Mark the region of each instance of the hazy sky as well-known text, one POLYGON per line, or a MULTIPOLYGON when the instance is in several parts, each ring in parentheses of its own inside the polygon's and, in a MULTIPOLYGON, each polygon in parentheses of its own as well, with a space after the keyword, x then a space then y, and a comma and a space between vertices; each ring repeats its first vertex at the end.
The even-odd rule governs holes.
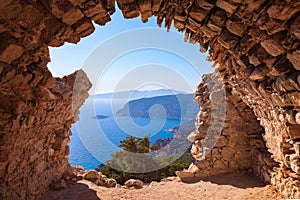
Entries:
POLYGON ((153 16, 146 24, 142 23, 140 18, 135 19, 125 20, 119 10, 111 17, 112 21, 102 27, 95 25, 96 29, 93 34, 83 39, 77 44, 72 44, 66 43, 63 47, 55 48, 50 48, 51 63, 47 64, 54 77, 60 77, 72 73, 76 70, 82 68, 87 74, 93 85, 90 94, 117 91, 161 89, 174 89, 180 91, 193 92, 201 80, 201 75, 212 71, 210 63, 206 61, 206 54, 200 54, 198 44, 192 45, 183 41, 183 34, 172 28, 168 33, 165 28, 159 28, 156 23, 156 19, 153 16))

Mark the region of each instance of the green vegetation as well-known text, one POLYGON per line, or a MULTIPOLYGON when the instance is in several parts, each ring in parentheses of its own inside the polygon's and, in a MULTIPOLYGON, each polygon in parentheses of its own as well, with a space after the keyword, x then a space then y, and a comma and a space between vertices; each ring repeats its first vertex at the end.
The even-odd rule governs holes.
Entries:
POLYGON ((99 169, 103 174, 110 178, 116 179, 118 183, 123 184, 127 180, 132 178, 135 179, 139 179, 144 182, 148 183, 152 181, 160 181, 161 179, 175 175, 175 171, 183 170, 183 169, 188 167, 194 160, 189 152, 186 152, 180 156, 181 155, 169 155, 161 157, 155 157, 150 155, 152 151, 159 150, 157 145, 150 146, 150 141, 148 137, 140 138, 130 136, 120 142, 120 147, 125 151, 120 151, 112 155, 112 159, 106 162, 104 167, 99 169), (130 173, 127 171, 147 171, 144 173, 130 173), (123 170, 117 170, 119 169, 125 169, 123 170), (180 157, 177 159, 175 158, 180 157), (150 170, 155 169, 157 170, 150 170))

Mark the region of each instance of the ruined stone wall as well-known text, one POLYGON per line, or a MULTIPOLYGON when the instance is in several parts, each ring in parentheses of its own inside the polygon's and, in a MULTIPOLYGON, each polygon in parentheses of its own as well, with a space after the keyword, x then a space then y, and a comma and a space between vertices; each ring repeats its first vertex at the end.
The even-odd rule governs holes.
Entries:
MULTIPOLYGON (((299 184, 300 166, 299 162, 300 114, 300 42, 300 1, 251 0, 247 1, 237 0, 116 0, 125 18, 141 17, 144 22, 154 14, 160 27, 164 23, 168 29, 173 24, 180 31, 185 32, 185 40, 194 43, 199 43, 201 52, 207 51, 209 46, 210 60, 215 62, 223 83, 226 84, 227 108, 233 111, 233 115, 246 111, 253 120, 248 121, 251 133, 240 132, 250 144, 249 135, 258 137, 260 132, 252 129, 255 117, 259 119, 264 131, 263 137, 272 159, 277 163, 271 173, 271 182, 283 194, 290 197, 299 197, 299 184)), ((30 0, 26 1, 14 0, 0 0, 0 95, 1 99, 0 134, 0 160, 1 198, 33 199, 45 191, 53 179, 59 178, 68 164, 65 157, 68 153, 67 146, 70 126, 73 121, 73 117, 70 98, 72 85, 62 87, 64 80, 54 80, 46 66, 49 59, 48 46, 60 46, 67 42, 77 43, 82 38, 94 32, 93 20, 96 24, 105 25, 115 10, 115 0, 30 0), (69 98, 63 98, 65 91, 69 98), (61 84, 60 90, 54 89, 61 84)), ((228 136, 223 134, 221 138, 229 140, 232 131, 228 130, 228 136)), ((238 116, 233 122, 243 120, 245 116, 238 116)), ((84 80, 86 86, 82 91, 88 89, 89 84, 84 80)), ((259 154, 252 154, 258 160, 259 154)), ((250 166, 245 164, 239 167, 250 166)))
POLYGON ((271 171, 273 166, 269 166, 276 164, 270 157, 262 137, 264 130, 257 120, 252 110, 237 96, 232 94, 228 85, 221 82, 221 78, 216 70, 213 74, 203 75, 202 82, 198 87, 195 93, 195 99, 199 104, 201 108, 195 124, 197 128, 189 137, 193 145, 191 152, 196 161, 188 169, 176 174, 183 180, 192 178, 207 177, 224 173, 233 172, 242 172, 253 173, 266 182, 270 182, 271 171))
POLYGON ((1 153, 0 160, 0 199, 33 199, 39 196, 49 188, 49 184, 55 181, 59 180, 69 166, 68 158, 69 152, 68 144, 70 140, 71 131, 70 130, 71 126, 75 121, 74 117, 87 96, 87 91, 91 86, 85 74, 81 70, 75 73, 61 79, 54 79, 48 71, 44 71, 39 69, 23 70, 7 65, 1 73, 1 100, 0 109, 1 113, 0 118, 0 149, 1 153), (76 79, 82 83, 82 88, 76 88, 81 97, 76 99, 75 103, 72 102, 73 83, 76 79))

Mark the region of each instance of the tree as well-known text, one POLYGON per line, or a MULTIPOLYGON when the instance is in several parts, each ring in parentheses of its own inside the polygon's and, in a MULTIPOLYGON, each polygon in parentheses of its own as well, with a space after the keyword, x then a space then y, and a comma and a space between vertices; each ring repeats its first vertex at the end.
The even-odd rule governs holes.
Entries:
POLYGON ((132 136, 127 136, 125 140, 121 140, 120 143, 119 147, 123 148, 123 150, 134 153, 148 153, 152 150, 157 150, 157 146, 150 146, 150 140, 148 136, 144 136, 143 138, 136 137, 131 135, 132 136))
POLYGON ((133 136, 129 136, 128 138, 127 136, 125 140, 121 140, 120 143, 119 147, 123 148, 123 150, 130 152, 136 153, 138 149, 137 145, 138 143, 137 138, 133 136))
POLYGON ((150 141, 149 137, 145 136, 146 137, 141 138, 143 139, 139 138, 140 139, 139 142, 139 148, 138 153, 149 153, 151 148, 150 145, 150 141))
POLYGON ((163 157, 157 158, 148 154, 153 150, 157 150, 159 149, 157 145, 150 146, 150 139, 146 136, 142 138, 138 138, 134 136, 129 136, 124 140, 120 141, 120 146, 124 151, 117 152, 112 155, 112 159, 106 162, 105 165, 106 167, 99 169, 103 174, 109 177, 116 179, 118 183, 122 184, 126 181, 131 178, 135 179, 139 179, 145 182, 159 181, 163 178, 175 175, 175 171, 182 170, 190 165, 194 160, 189 152, 185 153, 181 156, 177 155, 170 155, 163 157), (143 171, 148 171, 145 173, 129 173, 129 171, 133 171, 135 170, 140 172, 143 171), (171 161, 178 157, 179 157, 175 162, 171 161), (164 166, 166 167, 159 167, 164 166))

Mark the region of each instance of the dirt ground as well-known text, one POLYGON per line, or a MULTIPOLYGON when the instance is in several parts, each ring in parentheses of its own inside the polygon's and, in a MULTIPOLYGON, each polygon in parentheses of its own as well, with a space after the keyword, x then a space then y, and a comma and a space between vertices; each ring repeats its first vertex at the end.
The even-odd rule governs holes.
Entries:
POLYGON ((153 182, 140 189, 111 188, 99 187, 92 183, 87 181, 80 181, 77 183, 70 183, 67 189, 60 191, 50 191, 45 195, 43 199, 48 200, 106 200, 153 200, 157 199, 162 200, 215 200, 223 199, 238 200, 267 200, 282 199, 270 185, 265 185, 256 180, 255 177, 239 174, 231 174, 229 175, 217 176, 200 180, 194 180, 187 182, 182 182, 177 179, 169 182, 153 182))

